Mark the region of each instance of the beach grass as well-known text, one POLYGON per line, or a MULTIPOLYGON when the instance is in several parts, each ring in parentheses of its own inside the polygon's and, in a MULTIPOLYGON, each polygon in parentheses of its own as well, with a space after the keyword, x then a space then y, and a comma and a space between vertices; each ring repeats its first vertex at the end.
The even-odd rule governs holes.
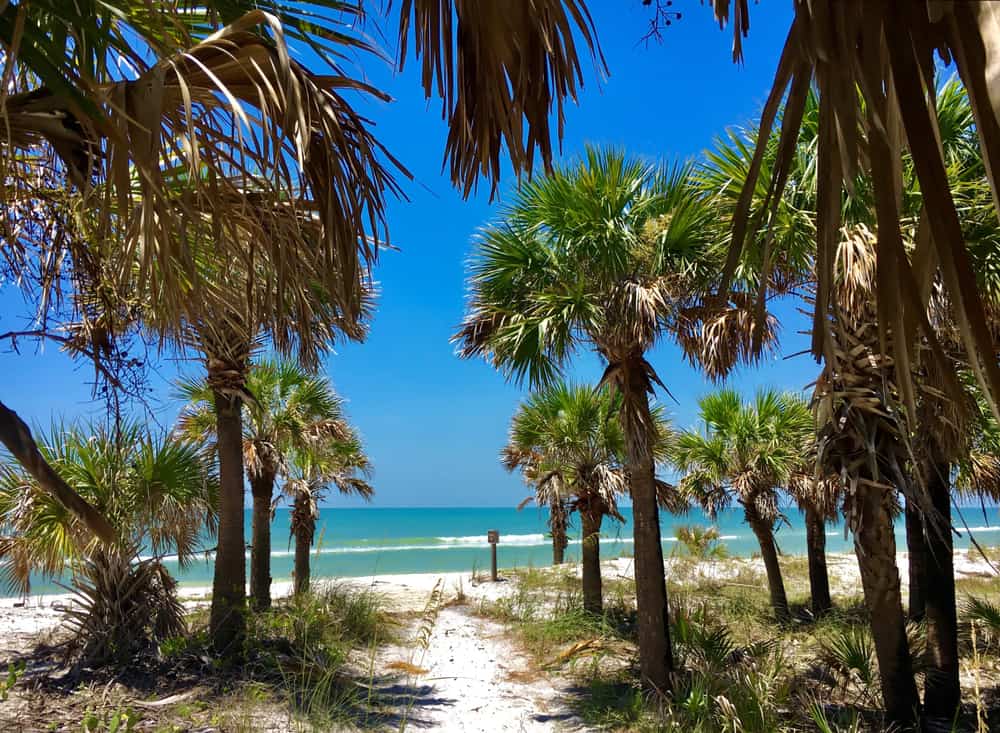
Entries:
MULTIPOLYGON (((837 579, 834 610, 815 620, 809 611, 808 567, 805 558, 783 556, 782 569, 792 612, 790 620, 778 623, 769 604, 762 569, 754 559, 705 560, 687 555, 671 558, 667 574, 674 648, 682 673, 670 698, 641 689, 635 664, 634 581, 618 572, 621 562, 605 564, 603 615, 584 613, 575 565, 552 569, 524 569, 510 574, 518 586, 501 600, 480 602, 476 612, 506 624, 515 640, 541 670, 557 671, 573 680, 571 704, 577 716, 596 729, 639 731, 786 731, 815 730, 835 732, 880 730, 878 672, 868 625, 868 615, 858 584, 837 579)), ((1000 683, 1000 586, 994 577, 962 576, 957 583, 960 597, 978 599, 977 650, 966 641, 963 652, 964 683, 978 674, 980 688, 965 688, 964 721, 982 704, 981 688, 1000 683)), ((923 628, 912 624, 909 633, 919 673, 923 628)), ((967 602, 962 613, 964 627, 968 630, 973 607, 967 602)))

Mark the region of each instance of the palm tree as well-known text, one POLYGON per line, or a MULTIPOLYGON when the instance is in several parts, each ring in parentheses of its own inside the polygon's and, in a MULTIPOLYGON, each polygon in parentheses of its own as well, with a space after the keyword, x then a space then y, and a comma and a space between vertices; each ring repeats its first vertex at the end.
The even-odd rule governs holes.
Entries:
POLYGON ((880 357, 879 333, 873 326, 877 316, 872 296, 876 281, 874 236, 860 224, 841 243, 835 264, 838 286, 830 305, 836 360, 826 363, 815 390, 814 407, 818 429, 817 468, 818 474, 840 476, 844 487, 844 509, 848 526, 852 531, 879 664, 883 698, 888 719, 900 725, 912 725, 919 703, 908 644, 895 557, 894 516, 898 510, 897 492, 907 490, 906 466, 909 454, 904 441, 909 429, 895 379, 894 362, 880 357))
MULTIPOLYGON (((236 619, 221 633, 221 618, 234 618, 241 603, 235 517, 242 477, 236 472, 242 372, 262 326, 239 308, 231 313, 191 243, 210 240, 215 262, 238 262, 262 293, 283 295, 258 304, 278 326, 264 333, 281 352, 301 334, 294 324, 309 322, 317 291, 350 321, 363 309, 362 270, 386 240, 384 198, 400 192, 394 176, 406 170, 384 149, 342 93, 346 89, 363 97, 387 99, 383 93, 343 71, 346 56, 379 54, 358 29, 364 10, 359 3, 325 0, 290 5, 272 1, 209 2, 194 8, 166 1, 114 0, 99 4, 32 3, 4 6, 0 26, 11 82, 0 91, 8 133, 1 142, 8 203, 25 206, 73 195, 83 231, 53 238, 49 227, 24 228, 16 238, 41 261, 71 264, 75 288, 100 293, 129 315, 141 310, 132 291, 137 280, 152 291, 161 340, 185 341, 193 330, 217 388, 220 469, 225 498, 220 538, 222 574, 231 579, 213 595, 215 637, 223 647, 239 633, 236 619), (289 40, 325 60, 327 68, 316 74, 294 59, 289 40), (210 323, 217 333, 191 327, 210 323)), ((411 54, 424 63, 424 91, 441 95, 450 130, 446 153, 452 180, 468 194, 480 174, 498 184, 501 150, 506 150, 516 172, 531 172, 536 150, 547 167, 552 157, 550 111, 574 96, 584 80, 576 50, 584 47, 603 65, 591 18, 577 0, 553 0, 512 11, 434 0, 404 2, 399 18, 399 66, 411 54)), ((11 409, 0 405, 0 439, 44 487, 110 542, 114 531, 43 463, 30 431, 11 409)), ((121 334, 85 320, 84 335, 104 334, 90 350, 99 366, 109 339, 121 334)), ((32 297, 44 305, 61 279, 55 272, 32 297)))
POLYGON ((89 662, 124 661, 150 644, 181 632, 184 625, 184 610, 175 597, 175 583, 161 563, 166 555, 175 555, 182 568, 198 556, 204 534, 214 531, 218 482, 194 445, 167 437, 152 437, 138 421, 127 421, 116 428, 54 425, 42 443, 43 457, 67 483, 119 529, 114 545, 95 537, 84 522, 40 486, 10 455, 0 465, 0 525, 7 531, 0 539, 0 552, 6 585, 28 593, 32 573, 60 579, 69 568, 81 608, 72 611, 70 622, 89 662))
POLYGON ((369 501, 375 490, 368 481, 372 472, 372 466, 357 434, 348 424, 344 423, 331 432, 329 425, 318 427, 307 445, 292 452, 288 466, 287 478, 282 489, 293 501, 290 530, 295 542, 294 569, 294 593, 299 594, 307 592, 310 584, 310 550, 314 539, 316 522, 319 515, 318 505, 326 490, 332 487, 344 495, 357 495, 369 501))
MULTIPOLYGON (((250 588, 251 601, 258 611, 270 606, 271 519, 276 479, 286 470, 288 456, 292 451, 302 448, 316 430, 323 428, 336 431, 342 423, 342 402, 327 379, 310 373, 291 359, 269 359, 254 365, 249 370, 245 387, 253 399, 243 403, 243 459, 253 499, 250 588)), ((205 441, 215 435, 216 421, 212 392, 207 382, 185 380, 178 385, 181 395, 188 404, 178 420, 178 430, 190 440, 205 441)))
POLYGON ((752 403, 744 403, 736 390, 724 389, 699 399, 699 413, 703 431, 686 431, 680 434, 674 446, 673 461, 684 474, 679 485, 682 491, 700 504, 712 519, 723 508, 735 501, 743 507, 745 518, 757 538, 766 570, 772 607, 779 620, 788 618, 788 604, 781 573, 773 531, 775 523, 782 518, 778 504, 778 490, 789 486, 803 461, 813 427, 808 407, 802 399, 770 390, 759 391, 752 403))
POLYGON ((591 344, 607 365, 602 382, 622 394, 621 419, 634 518, 639 644, 643 680, 659 690, 669 687, 673 662, 668 633, 666 596, 653 452, 656 424, 647 399, 660 379, 644 354, 665 334, 678 340, 690 358, 706 360, 710 371, 721 372, 748 353, 754 314, 738 307, 714 315, 695 296, 717 266, 712 234, 713 212, 688 184, 689 169, 681 167, 668 171, 614 151, 588 148, 582 162, 521 186, 497 224, 487 227, 479 237, 470 275, 472 294, 465 322, 456 337, 462 357, 483 356, 509 378, 539 386, 552 383, 581 342, 591 344), (706 348, 702 333, 711 335, 711 348, 706 348))
POLYGON ((806 452, 806 458, 792 477, 788 487, 788 492, 803 512, 806 529, 807 559, 809 575, 811 608, 814 618, 819 618, 831 610, 832 604, 826 553, 826 523, 839 517, 841 496, 840 482, 834 478, 817 476, 814 444, 814 437, 810 431, 809 439, 810 445, 806 452))
MULTIPOLYGON (((927 713, 949 719, 958 699, 957 632, 952 589, 950 521, 947 477, 952 473, 950 462, 962 460, 966 397, 949 391, 945 382, 970 362, 962 336, 952 322, 952 312, 939 279, 928 276, 919 286, 936 341, 944 350, 932 359, 924 353, 911 362, 908 378, 889 389, 911 415, 910 434, 901 433, 917 463, 906 466, 909 480, 896 488, 909 494, 906 502, 912 614, 922 613, 929 594, 920 592, 922 587, 938 588, 930 602, 934 607, 928 661, 937 672, 925 676, 927 713), (909 380, 918 390, 910 397, 897 391, 905 388, 909 380), (933 583, 927 574, 931 557, 936 558, 933 583), (949 375, 940 374, 942 359, 949 365, 949 375), (938 665, 936 658, 953 660, 938 665)), ((824 215, 818 210, 820 99, 807 91, 789 181, 783 195, 769 203, 768 172, 777 165, 779 138, 773 134, 760 161, 761 173, 748 206, 756 226, 747 231, 754 249, 766 252, 776 269, 769 282, 770 290, 786 288, 789 282, 808 282, 814 277, 808 244, 815 235, 815 221, 824 215)), ((991 314, 997 313, 998 276, 996 215, 976 141, 975 120, 965 93, 953 80, 938 89, 935 107, 952 194, 961 209, 963 230, 979 285, 991 314)), ((753 162, 750 152, 760 131, 752 130, 745 134, 732 133, 718 145, 700 179, 707 189, 723 192, 719 198, 727 217, 735 217, 753 162)), ((875 192, 869 171, 859 168, 841 200, 839 217, 851 226, 846 233, 864 237, 868 229, 877 227, 875 192)), ((903 156, 901 227, 912 258, 928 256, 921 244, 923 198, 909 156, 903 156)), ((856 260, 857 247, 845 243, 835 263, 839 279, 852 268, 860 290, 871 296, 870 259, 864 247, 856 260)), ((853 304, 868 306, 864 296, 838 305, 828 301, 816 308, 824 330, 839 321, 832 314, 853 304)), ((884 346, 883 340, 871 341, 851 345, 880 353, 884 346)), ((872 393, 886 393, 881 375, 873 372, 872 393)), ((808 479, 834 488, 833 478, 821 474, 808 479)), ((876 327, 879 314, 871 311, 868 328, 876 327)))
MULTIPOLYGON (((936 336, 924 315, 926 303, 917 284, 930 281, 939 268, 942 284, 961 324, 960 335, 988 404, 1000 417, 1000 366, 987 310, 962 231, 959 210, 949 184, 946 154, 942 151, 933 95, 935 80, 934 54, 953 60, 969 94, 986 171, 1000 170, 1000 118, 995 101, 1000 92, 991 77, 991 39, 996 33, 997 19, 989 3, 924 4, 824 1, 795 4, 795 14, 761 118, 760 133, 733 221, 732 245, 721 288, 737 270, 743 245, 761 223, 766 230, 769 217, 753 222, 750 204, 761 177, 779 108, 785 102, 780 140, 770 173, 765 212, 781 201, 789 180, 809 89, 814 83, 819 94, 816 158, 817 201, 817 292, 812 350, 815 356, 835 363, 833 326, 827 319, 827 307, 838 287, 833 267, 844 221, 840 204, 843 189, 852 189, 854 176, 863 169, 870 171, 879 231, 877 266, 879 313, 894 315, 894 323, 876 322, 881 335, 878 354, 902 364, 915 362, 921 338, 935 344, 936 336), (908 150, 923 195, 919 204, 927 256, 910 261, 903 254, 898 184, 902 177, 904 148, 908 150)), ((961 385, 941 349, 932 349, 928 357, 943 376, 945 392, 958 402, 963 401, 961 385)), ((749 31, 749 2, 740 0, 732 4, 735 60, 742 55, 741 37, 749 31)), ((712 0, 719 23, 730 21, 731 0, 712 0)), ((915 395, 913 376, 905 369, 897 375, 903 395, 915 395)), ((994 174, 986 175, 994 200, 1000 194, 994 174)), ((913 412, 913 399, 905 406, 913 412)))
POLYGON ((565 560, 565 551, 569 543, 568 535, 570 516, 570 512, 567 503, 567 497, 563 495, 561 485, 553 484, 550 490, 539 492, 536 484, 536 492, 525 499, 517 506, 518 512, 529 503, 535 500, 540 506, 546 506, 548 513, 547 522, 552 543, 553 565, 562 565, 565 560))
MULTIPOLYGON (((592 613, 600 613, 603 607, 599 541, 602 521, 606 515, 623 522, 617 507, 618 497, 627 492, 627 479, 623 468, 625 460, 625 439, 617 414, 621 407, 621 398, 612 395, 607 387, 596 389, 582 385, 572 385, 561 381, 535 391, 519 407, 511 421, 509 440, 501 452, 501 460, 508 470, 520 469, 526 481, 535 488, 537 502, 541 505, 565 505, 568 513, 579 512, 582 522, 582 580, 584 609, 592 613)), ((668 431, 660 410, 655 410, 653 417, 657 422, 657 445, 662 446, 668 431)))

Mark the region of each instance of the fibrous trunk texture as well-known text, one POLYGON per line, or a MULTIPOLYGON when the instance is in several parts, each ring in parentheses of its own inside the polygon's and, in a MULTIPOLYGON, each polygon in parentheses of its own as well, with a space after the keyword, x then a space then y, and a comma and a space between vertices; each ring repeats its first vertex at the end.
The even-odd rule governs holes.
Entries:
POLYGON ((805 510, 805 516, 807 540, 807 553, 812 613, 814 617, 818 618, 827 613, 832 607, 826 555, 826 530, 824 516, 814 507, 808 504, 805 510))
POLYGON ((550 528, 552 537, 553 559, 553 565, 559 565, 564 562, 565 554, 565 550, 568 544, 566 508, 560 500, 550 505, 550 528))
POLYGON ((584 610, 594 614, 599 614, 603 611, 602 592, 602 583, 600 561, 600 532, 602 520, 602 513, 598 510, 588 510, 581 513, 583 535, 582 544, 582 581, 584 610))
POLYGON ((622 415, 626 443, 633 511, 638 644, 641 676, 646 686, 662 691, 670 689, 673 666, 663 555, 650 434, 652 423, 648 400, 649 381, 646 362, 640 358, 630 358, 621 367, 620 388, 624 396, 622 415))
POLYGON ((949 721, 953 720, 960 703, 961 694, 959 672, 958 628, 951 528, 950 466, 946 461, 935 465, 928 471, 927 486, 936 516, 925 521, 927 548, 926 577, 928 591, 925 602, 925 614, 927 625, 927 669, 925 677, 924 709, 927 716, 949 721))
POLYGON ((785 620, 788 616, 788 603, 783 581, 771 523, 761 518, 751 504, 745 508, 746 517, 758 541, 767 576, 771 605, 776 617, 780 620, 785 620))
POLYGON ((871 618, 871 625, 878 663, 884 705, 889 721, 907 731, 916 723, 919 702, 908 642, 900 588, 900 579, 895 557, 896 549, 891 502, 891 497, 882 488, 860 484, 854 494, 854 540, 866 602, 871 618))
POLYGON ((242 438, 242 400, 236 395, 215 390, 214 395, 217 423, 217 445, 220 488, 218 538, 213 585, 210 625, 213 644, 219 654, 234 654, 240 646, 245 631, 246 577, 244 516, 244 484, 242 438))
POLYGON ((908 616, 911 621, 922 621, 925 614, 925 584, 927 580, 927 549, 924 533, 924 526, 921 512, 914 502, 908 501, 905 510, 905 524, 907 548, 908 574, 909 593, 908 616))
POLYGON ((311 573, 310 564, 310 555, 315 529, 315 519, 312 512, 312 497, 307 491, 297 491, 293 507, 292 527, 295 540, 294 571, 294 591, 296 595, 309 591, 311 573))
POLYGON ((271 604, 271 575, 270 571, 271 559, 271 509, 275 476, 275 472, 267 467, 252 476, 250 480, 253 504, 252 517, 252 539, 250 573, 250 588, 251 604, 254 609, 259 611, 269 608, 271 604))

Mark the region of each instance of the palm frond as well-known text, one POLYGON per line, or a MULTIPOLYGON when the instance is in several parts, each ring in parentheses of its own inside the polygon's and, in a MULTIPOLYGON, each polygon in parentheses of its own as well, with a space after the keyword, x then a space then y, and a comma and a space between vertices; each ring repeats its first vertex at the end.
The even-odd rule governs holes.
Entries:
POLYGON ((415 57, 422 62, 421 78, 426 97, 436 93, 443 101, 443 117, 450 128, 444 157, 453 181, 468 195, 481 175, 491 181, 494 192, 501 175, 500 151, 507 149, 516 174, 525 173, 530 177, 537 152, 546 168, 551 168, 553 153, 550 117, 555 106, 558 136, 561 141, 564 122, 564 99, 574 99, 584 80, 577 44, 605 68, 593 22, 584 4, 578 0, 543 0, 530 5, 469 3, 458 0, 403 0, 400 7, 399 65, 402 70, 411 48, 415 57))

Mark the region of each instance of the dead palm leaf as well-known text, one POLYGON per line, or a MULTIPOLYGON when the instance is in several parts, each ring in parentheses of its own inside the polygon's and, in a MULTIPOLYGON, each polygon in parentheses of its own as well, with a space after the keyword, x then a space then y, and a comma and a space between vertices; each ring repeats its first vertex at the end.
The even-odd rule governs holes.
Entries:
POLYGON ((400 11, 399 66, 403 69, 412 41, 414 57, 422 60, 421 77, 426 97, 436 93, 443 101, 443 114, 450 128, 444 158, 452 180, 468 197, 481 174, 491 181, 494 193, 500 177, 500 155, 506 148, 516 173, 531 174, 537 150, 546 169, 550 169, 553 155, 550 117, 555 106, 558 136, 561 141, 564 122, 563 104, 566 97, 576 100, 577 88, 584 85, 577 44, 579 38, 603 71, 606 67, 591 17, 582 0, 536 0, 524 3, 486 3, 473 0, 403 0, 400 11))
MULTIPOLYGON (((853 185, 858 170, 869 167, 874 186, 878 225, 877 317, 871 324, 879 333, 878 357, 891 359, 902 367, 896 377, 903 404, 913 417, 916 392, 909 366, 922 338, 933 346, 927 358, 944 361, 926 317, 926 302, 918 283, 927 282, 939 266, 945 288, 954 302, 957 327, 978 378, 995 413, 1000 415, 1000 366, 949 185, 934 105, 934 53, 954 62, 969 95, 988 176, 996 201, 998 192, 995 171, 1000 170, 1000 89, 990 79, 1000 48, 994 41, 1000 31, 1000 8, 990 2, 868 2, 864 0, 823 0, 795 3, 795 14, 762 117, 758 144, 734 219, 732 247, 722 281, 727 282, 735 272, 748 231, 749 211, 765 151, 782 100, 788 97, 781 121, 781 140, 768 194, 772 206, 782 196, 810 83, 819 88, 818 201, 816 264, 818 279, 812 350, 816 356, 835 361, 837 356, 827 316, 836 285, 833 272, 841 221, 840 191, 853 185), (902 246, 898 200, 901 176, 901 152, 908 147, 923 196, 924 211, 918 236, 918 254, 911 265, 902 246)), ((741 56, 741 36, 750 28, 748 0, 712 0, 717 20, 724 24, 734 15, 734 58, 741 56)), ((945 384, 947 394, 958 400, 960 386, 952 373, 945 384)))

